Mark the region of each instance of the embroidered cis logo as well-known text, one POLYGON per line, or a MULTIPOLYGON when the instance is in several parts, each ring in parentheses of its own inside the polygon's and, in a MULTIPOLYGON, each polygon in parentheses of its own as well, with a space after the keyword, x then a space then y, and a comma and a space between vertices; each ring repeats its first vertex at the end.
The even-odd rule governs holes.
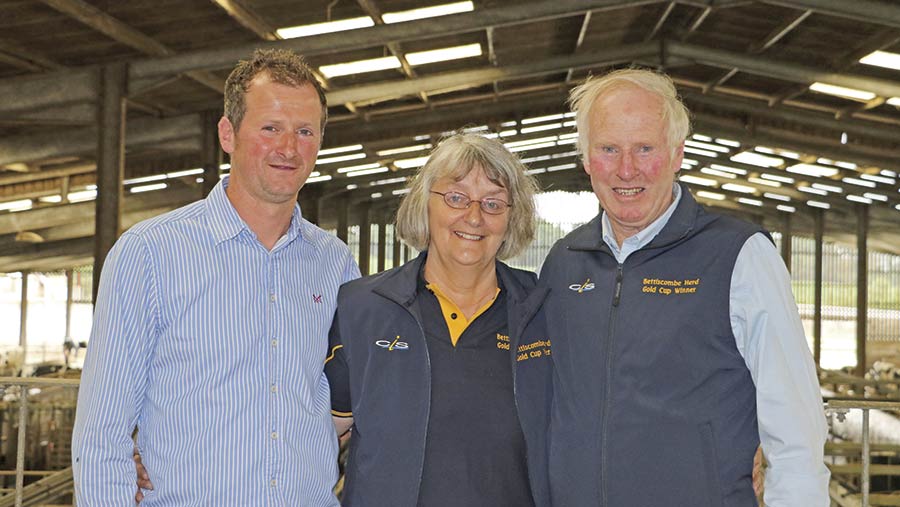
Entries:
POLYGON ((409 347, 408 343, 399 341, 400 337, 398 334, 393 341, 385 340, 378 340, 374 343, 379 347, 384 348, 390 351, 397 350, 407 350, 409 347))
POLYGON ((573 284, 568 287, 571 290, 580 293, 593 290, 595 288, 595 284, 588 278, 585 282, 580 284, 578 283, 573 284))

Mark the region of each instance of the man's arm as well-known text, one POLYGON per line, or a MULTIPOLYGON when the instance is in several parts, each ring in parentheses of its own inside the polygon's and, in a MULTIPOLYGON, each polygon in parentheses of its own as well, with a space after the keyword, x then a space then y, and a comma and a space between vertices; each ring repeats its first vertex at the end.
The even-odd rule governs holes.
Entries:
POLYGON ((83 370, 72 443, 73 472, 78 506, 133 507, 135 492, 135 465, 133 459, 134 442, 131 437, 140 413, 148 378, 148 366, 157 323, 156 281, 153 277, 152 260, 143 241, 137 236, 127 233, 120 238, 107 257, 101 278, 90 341, 83 370))
POLYGON ((731 283, 731 322, 738 347, 750 371, 757 390, 757 411, 761 443, 769 465, 765 482, 765 504, 770 507, 827 507, 830 503, 828 491, 829 473, 824 464, 823 452, 827 429, 817 376, 790 284, 790 276, 772 243, 762 234, 756 234, 746 242, 737 259, 731 283))

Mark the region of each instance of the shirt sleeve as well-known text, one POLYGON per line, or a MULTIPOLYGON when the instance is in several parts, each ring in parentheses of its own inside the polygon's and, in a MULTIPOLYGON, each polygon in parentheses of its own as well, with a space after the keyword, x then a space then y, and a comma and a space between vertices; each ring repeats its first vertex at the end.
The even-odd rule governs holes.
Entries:
POLYGON ((78 506, 133 507, 136 489, 136 471, 132 457, 134 444, 132 434, 140 415, 148 380, 148 367, 156 335, 158 311, 156 281, 153 277, 152 260, 144 243, 139 237, 126 233, 117 242, 108 255, 102 272, 89 344, 82 375, 72 442, 73 473, 78 506))
POLYGON ((791 289, 790 276, 772 243, 762 234, 756 234, 747 241, 738 255, 731 282, 730 301, 730 319, 737 344, 755 383, 757 394, 757 411, 761 444, 769 464, 765 484, 765 502, 768 507, 829 506, 830 502, 828 490, 830 474, 824 463, 824 444, 828 433, 816 371, 791 289))
POLYGON ((362 276, 357 263, 348 250, 344 268, 342 276, 342 283, 345 283, 349 281, 354 280, 362 276))

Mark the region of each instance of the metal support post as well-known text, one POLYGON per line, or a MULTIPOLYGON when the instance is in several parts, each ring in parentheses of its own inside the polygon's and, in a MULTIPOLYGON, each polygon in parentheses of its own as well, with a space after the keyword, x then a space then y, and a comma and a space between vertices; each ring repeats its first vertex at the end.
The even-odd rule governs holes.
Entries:
POLYGON ((382 214, 382 216, 378 224, 377 247, 377 272, 381 272, 385 270, 386 266, 386 224, 387 220, 382 214))
POLYGON ((97 192, 95 222, 95 238, 92 300, 96 301, 102 267, 106 256, 121 232, 121 213, 123 197, 122 187, 124 172, 124 162, 126 98, 127 66, 123 63, 105 65, 101 71, 101 95, 98 109, 97 192))
POLYGON ((814 347, 813 345, 814 360, 817 367, 821 366, 822 317, 822 295, 823 273, 823 253, 824 231, 824 210, 817 208, 814 212, 814 235, 815 239, 814 272, 814 308, 813 327, 814 347))
POLYGON ((23 503, 24 473, 25 459, 26 434, 27 414, 27 403, 28 387, 24 385, 20 386, 20 399, 18 423, 17 453, 16 462, 15 507, 22 507, 23 503))
POLYGON ((870 479, 869 466, 870 468, 870 454, 869 431, 869 408, 862 408, 862 475, 861 479, 862 499, 862 507, 869 507, 870 479))
POLYGON ((397 227, 395 226, 393 230, 392 261, 393 264, 392 267, 397 267, 401 265, 401 252, 402 242, 397 232, 397 227))
POLYGON ((789 272, 792 270, 791 264, 792 264, 792 217, 791 213, 784 213, 782 222, 781 253, 782 258, 789 272))
POLYGON ((336 234, 339 239, 345 243, 348 241, 349 217, 349 201, 345 198, 339 198, 337 204, 337 223, 336 234))
POLYGON ((218 140, 218 132, 217 123, 222 115, 217 111, 207 111, 201 116, 203 120, 202 147, 203 173, 202 196, 207 196, 212 189, 218 184, 220 171, 221 157, 221 151, 218 140))
POLYGON ((359 204, 359 256, 358 261, 361 274, 365 276, 370 274, 371 258, 371 223, 369 214, 370 206, 370 202, 364 202, 359 204))
MULTIPOLYGON (((29 271, 21 271, 21 292, 20 315, 20 329, 19 346, 23 348, 23 354, 24 354, 24 350, 27 345, 27 324, 28 302, 28 280, 30 273, 29 271)), ((23 357, 23 367, 24 365, 24 356, 23 357)))
POLYGON ((866 348, 867 342, 868 276, 867 262, 868 258, 867 242, 869 215, 869 209, 867 205, 858 202, 857 207, 857 296, 857 309, 856 350, 857 361, 856 374, 859 378, 864 378, 867 367, 867 357, 866 348))
POLYGON ((64 341, 71 341, 71 332, 72 310, 74 295, 74 272, 71 268, 65 271, 67 288, 66 293, 66 303, 65 332, 64 341))

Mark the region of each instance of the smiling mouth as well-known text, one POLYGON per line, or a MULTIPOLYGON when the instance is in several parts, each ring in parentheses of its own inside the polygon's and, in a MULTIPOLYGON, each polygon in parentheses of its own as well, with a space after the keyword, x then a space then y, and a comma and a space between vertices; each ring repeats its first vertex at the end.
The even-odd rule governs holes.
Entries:
POLYGON ((454 231, 455 234, 459 237, 463 239, 474 241, 478 241, 483 240, 484 236, 470 234, 464 233, 458 231, 454 231))
POLYGON ((637 187, 633 188, 613 188, 613 190, 616 194, 627 197, 636 196, 644 191, 644 187, 637 187))
POLYGON ((297 167, 291 165, 273 164, 268 164, 273 168, 279 170, 295 170, 296 168, 297 167))

